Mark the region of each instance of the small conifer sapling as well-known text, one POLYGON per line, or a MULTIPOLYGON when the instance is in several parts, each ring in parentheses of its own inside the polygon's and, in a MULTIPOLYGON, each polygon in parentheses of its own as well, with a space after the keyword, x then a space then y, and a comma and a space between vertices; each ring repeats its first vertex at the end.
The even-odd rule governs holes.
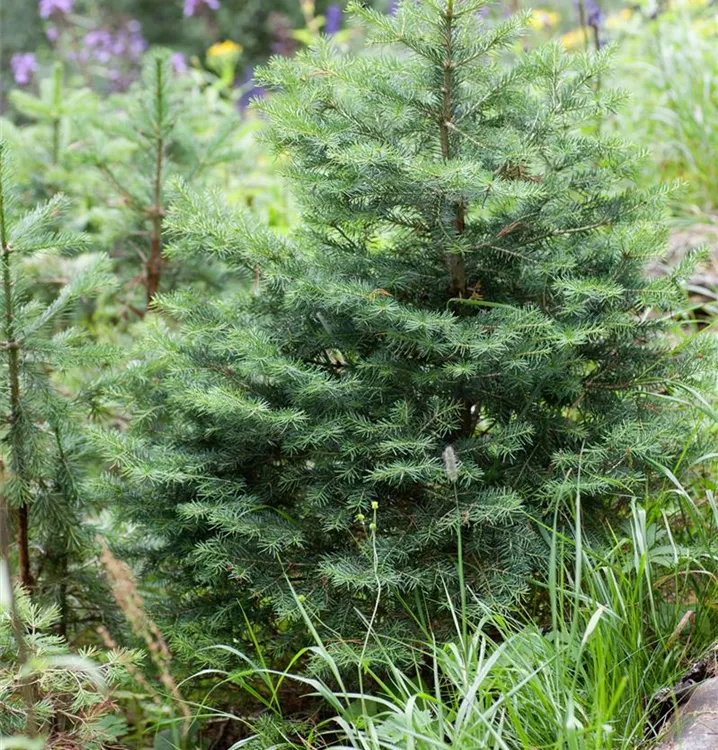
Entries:
POLYGON ((260 77, 273 94, 260 106, 270 121, 269 141, 287 158, 286 173, 303 212, 303 223, 284 241, 223 204, 220 195, 181 188, 167 223, 174 257, 213 256, 238 269, 260 269, 256 293, 209 301, 179 293, 160 298, 160 308, 181 322, 180 330, 157 328, 145 346, 151 353, 128 386, 136 415, 131 434, 105 436, 106 450, 117 471, 106 486, 127 514, 146 525, 154 541, 145 556, 148 571, 162 576, 179 603, 174 612, 176 645, 242 636, 246 613, 280 651, 304 626, 288 581, 308 611, 336 637, 357 638, 371 618, 376 631, 401 639, 414 628, 408 606, 425 606, 434 625, 446 620, 446 590, 467 603, 514 600, 547 556, 533 523, 579 492, 589 518, 660 478, 653 469, 685 446, 685 416, 665 395, 676 383, 700 384, 706 360, 696 356, 697 341, 674 350, 666 333, 672 308, 683 300, 678 275, 650 281, 645 264, 663 251, 662 190, 642 190, 632 181, 641 157, 618 138, 586 127, 619 105, 621 95, 593 84, 610 59, 607 52, 567 55, 558 43, 510 57, 526 16, 495 22, 482 18, 477 0, 403 2, 393 18, 355 4, 352 13, 368 26, 369 49, 353 57, 325 39, 292 60, 276 58, 260 77), (441 460, 451 444, 451 477, 441 460), (372 613, 377 587, 383 592, 375 619, 372 613), (376 508, 375 530, 366 527, 376 508))

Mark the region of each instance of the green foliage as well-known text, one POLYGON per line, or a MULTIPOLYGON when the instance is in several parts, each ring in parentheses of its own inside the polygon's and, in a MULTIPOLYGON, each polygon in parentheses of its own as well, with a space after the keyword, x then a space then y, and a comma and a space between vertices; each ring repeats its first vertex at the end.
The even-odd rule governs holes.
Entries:
POLYGON ((194 261, 173 265, 163 259, 163 227, 169 181, 178 176, 197 187, 223 183, 228 201, 243 203, 282 231, 291 215, 286 199, 274 178, 267 153, 253 142, 254 134, 263 127, 257 118, 241 119, 233 102, 222 87, 212 86, 198 70, 182 77, 171 71, 169 51, 156 49, 145 56, 143 77, 129 92, 119 93, 102 100, 86 88, 65 82, 59 63, 52 78, 41 81, 39 96, 14 90, 10 98, 18 113, 31 122, 20 127, 4 122, 6 133, 19 155, 18 172, 24 203, 45 198, 60 189, 71 203, 67 226, 86 232, 111 258, 122 288, 113 298, 108 295, 88 323, 94 330, 114 336, 118 320, 142 316, 160 284, 166 289, 189 284, 221 289, 226 281, 218 264, 194 261))
POLYGON ((671 309, 684 300, 676 276, 651 282, 644 269, 663 247, 662 192, 638 189, 631 181, 641 159, 618 139, 594 132, 597 116, 616 107, 621 96, 593 84, 608 63, 608 53, 569 56, 553 44, 504 64, 501 51, 521 33, 522 15, 491 26, 476 17, 482 2, 403 3, 395 19, 356 6, 376 49, 360 56, 343 55, 328 39, 292 61, 276 58, 260 78, 278 93, 264 102, 275 150, 289 155, 286 169, 305 218, 286 241, 222 203, 220 195, 181 187, 166 226, 176 241, 168 254, 177 261, 202 254, 254 275, 253 292, 208 302, 191 293, 163 296, 158 307, 182 323, 179 332, 158 325, 142 346, 148 355, 131 372, 131 430, 106 436, 103 446, 116 472, 106 481, 107 496, 152 534, 144 565, 172 590, 175 644, 194 647, 221 637, 246 638, 245 614, 269 648, 278 653, 304 629, 288 580, 336 640, 362 634, 382 590, 374 625, 388 637, 403 636, 414 627, 405 603, 423 600, 440 635, 444 591, 457 591, 457 526, 461 529, 465 583, 480 601, 515 601, 531 572, 544 566, 547 552, 532 523, 578 490, 593 521, 610 504, 656 483, 654 465, 681 451, 685 415, 667 395, 680 383, 699 385, 706 367, 696 339, 674 348, 667 334, 671 309), (440 456, 450 443, 459 457, 457 485, 447 477, 440 456), (377 510, 375 529, 366 521, 377 510))
MULTIPOLYGON (((678 502, 665 493, 632 506, 626 522, 599 535, 582 522, 580 498, 575 502, 575 526, 567 536, 556 528, 546 529, 551 551, 549 582, 534 611, 512 618, 490 610, 474 622, 467 636, 460 632, 461 611, 453 611, 457 631, 447 643, 439 643, 430 632, 411 650, 413 665, 395 664, 391 644, 378 632, 370 636, 378 649, 387 649, 388 674, 369 673, 373 690, 355 691, 344 680, 330 644, 317 640, 311 654, 328 679, 272 671, 248 656, 224 677, 241 688, 259 679, 280 695, 291 685, 320 698, 333 717, 316 723, 311 730, 294 727, 284 716, 280 701, 271 702, 256 729, 258 747, 294 748, 322 746, 378 750, 384 748, 530 750, 536 748, 581 750, 643 747, 665 729, 664 722, 672 708, 672 689, 693 661, 714 646, 716 549, 714 533, 718 510, 711 493, 699 503, 681 486, 678 502)), ((713 659, 709 651, 705 663, 710 666, 713 659)))
POLYGON ((71 621, 97 615, 97 610, 106 599, 106 590, 95 566, 87 565, 88 557, 96 556, 93 527, 88 523, 93 503, 85 492, 79 467, 89 449, 80 424, 88 412, 87 399, 94 391, 88 377, 86 389, 68 397, 57 388, 56 378, 82 367, 88 375, 113 357, 113 352, 108 346, 91 342, 83 331, 64 325, 64 320, 80 300, 96 294, 114 283, 106 256, 85 253, 77 258, 71 279, 59 287, 51 302, 45 303, 33 296, 28 267, 61 254, 86 250, 86 238, 56 228, 65 205, 62 196, 57 196, 27 213, 20 203, 11 178, 7 148, 0 143, 0 232, 2 280, 0 306, 3 312, 0 371, 0 397, 2 461, 2 492, 14 512, 21 583, 57 603, 61 614, 61 631, 66 633, 71 621))
POLYGON ((713 41, 718 27, 714 14, 705 9, 691 11, 680 6, 669 10, 633 29, 621 46, 621 66, 617 72, 632 94, 632 104, 619 118, 619 126, 650 148, 652 157, 646 176, 647 180, 678 178, 685 184, 685 193, 681 195, 684 204, 677 208, 682 213, 714 212, 718 204, 718 139, 715 131, 718 120, 718 64, 715 57, 713 41))
POLYGON ((0 609, 0 746, 21 747, 12 743, 24 729, 27 717, 27 706, 20 696, 18 687, 24 680, 31 686, 37 733, 47 738, 39 747, 54 748, 81 748, 85 750, 98 750, 110 746, 114 747, 127 726, 113 701, 112 690, 128 678, 128 668, 137 668, 139 655, 129 651, 111 651, 102 653, 92 648, 83 649, 76 653, 71 653, 64 639, 52 633, 60 621, 60 612, 55 608, 42 608, 31 601, 26 592, 19 588, 16 592, 17 617, 26 633, 27 662, 18 664, 18 645, 15 640, 10 614, 4 603, 0 609))
POLYGON ((63 132, 71 118, 75 119, 91 114, 97 107, 96 97, 85 87, 69 90, 64 83, 63 65, 57 61, 53 67, 52 76, 42 79, 39 85, 39 92, 37 96, 16 88, 10 94, 10 100, 17 111, 25 117, 47 127, 52 136, 44 141, 47 149, 39 149, 39 153, 43 155, 43 150, 47 153, 43 166, 50 168, 61 161, 63 141, 68 141, 67 134, 63 132))
MULTIPOLYGON (((113 241, 128 271, 120 270, 130 288, 144 288, 148 305, 155 296, 162 278, 162 227, 165 209, 166 182, 170 176, 180 174, 188 179, 197 178, 202 172, 236 157, 230 136, 236 122, 234 117, 208 118, 205 113, 189 109, 171 69, 169 51, 159 50, 146 55, 142 79, 128 94, 109 99, 99 110, 96 118, 85 122, 85 133, 91 145, 80 153, 79 159, 92 166, 99 173, 103 203, 118 208, 107 219, 114 222, 116 234, 113 241)), ((129 306, 142 304, 129 295, 129 306)))

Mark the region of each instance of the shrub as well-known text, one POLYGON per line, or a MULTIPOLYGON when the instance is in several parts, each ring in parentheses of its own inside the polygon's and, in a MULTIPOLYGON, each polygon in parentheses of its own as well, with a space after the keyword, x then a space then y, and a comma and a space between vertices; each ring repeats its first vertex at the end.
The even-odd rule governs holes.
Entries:
POLYGON ((512 602, 547 555, 531 522, 579 490, 589 517, 654 480, 653 464, 679 452, 685 430, 669 390, 700 381, 703 364, 694 342, 674 348, 666 334, 671 306, 683 300, 676 276, 649 282, 644 264, 662 251, 662 191, 638 189, 631 181, 640 158, 618 139, 594 132, 596 117, 617 105, 621 97, 593 84, 608 62, 607 54, 566 56, 559 45, 547 46, 505 64, 501 54, 520 32, 524 15, 491 25, 477 17, 483 2, 450 0, 428 4, 403 3, 393 19, 356 5, 376 48, 358 57, 343 55, 326 39, 293 61, 276 58, 261 77, 277 93, 261 106, 271 121, 270 140, 289 159, 287 171, 305 219, 286 242, 223 205, 219 196, 180 189, 167 226, 176 241, 169 254, 179 259, 203 252, 256 275, 252 293, 207 302, 192 294, 164 296, 159 307, 182 322, 179 332, 158 327, 144 346, 151 353, 127 387, 134 400, 131 433, 106 435, 105 450, 118 472, 106 484, 124 513, 147 528, 146 572, 163 577, 174 601, 176 643, 192 646, 221 636, 246 637, 245 616, 277 651, 303 627, 288 579, 313 617, 350 642, 370 619, 387 636, 403 636, 414 627, 406 601, 426 599, 430 621, 439 626, 445 591, 457 592, 460 573, 480 601, 512 602), (450 444, 458 462, 445 468, 441 458, 450 444), (463 543, 463 566, 455 566, 458 540, 463 543))
POLYGON ((0 744, 16 747, 11 738, 27 730, 32 735, 43 735, 46 740, 38 745, 47 748, 98 750, 107 747, 117 747, 116 741, 125 731, 126 723, 118 714, 112 692, 128 675, 128 669, 135 669, 139 661, 139 653, 115 650, 101 654, 97 649, 87 648, 72 654, 63 638, 51 632, 62 616, 57 608, 43 608, 33 603, 24 591, 18 587, 16 593, 16 616, 21 628, 25 631, 25 661, 20 661, 16 627, 12 622, 12 611, 4 600, 0 606, 0 744), (23 687, 30 690, 31 699, 21 695, 23 687))

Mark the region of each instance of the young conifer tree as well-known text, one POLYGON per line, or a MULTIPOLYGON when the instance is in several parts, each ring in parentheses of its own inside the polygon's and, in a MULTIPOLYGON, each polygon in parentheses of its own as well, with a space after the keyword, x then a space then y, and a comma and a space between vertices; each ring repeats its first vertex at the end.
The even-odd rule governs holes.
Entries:
MULTIPOLYGON (((118 269, 126 284, 128 302, 141 314, 148 308, 158 291, 165 275, 163 224, 167 206, 166 186, 171 178, 181 177, 189 182, 196 182, 207 171, 238 156, 231 137, 238 124, 238 114, 230 109, 231 114, 219 106, 208 112, 206 108, 208 102, 180 83, 171 66, 171 55, 168 50, 156 49, 145 55, 141 79, 126 93, 110 97, 94 117, 87 120, 83 129, 87 143, 77 160, 91 165, 102 178, 101 192, 107 204, 118 208, 113 217, 107 217, 109 225, 115 224, 118 230, 112 250, 119 260, 118 269), (143 288, 145 301, 135 300, 130 292, 134 288, 143 288), (198 109, 192 113, 192 104, 198 109)), ((205 266, 204 273, 210 280, 212 276, 205 266)), ((196 275, 202 275, 202 270, 195 269, 196 275)))
POLYGON ((114 699, 113 691, 122 683, 129 683, 129 670, 137 671, 141 663, 141 653, 115 649, 102 653, 92 646, 73 653, 63 638, 56 633, 61 614, 56 607, 41 607, 19 586, 14 593, 14 600, 3 593, 3 600, 0 604, 0 730, 5 746, 27 748, 46 747, 100 750, 118 746, 118 741, 127 731, 127 726, 114 699))
MULTIPOLYGON (((101 313, 105 318, 142 316, 160 286, 166 290, 189 283, 199 283, 217 288, 225 281, 216 268, 198 260, 171 267, 163 259, 163 227, 169 181, 178 176, 197 187, 210 179, 223 182, 237 197, 262 206, 269 202, 262 193, 270 194, 273 184, 262 174, 263 185, 256 175, 256 162, 262 158, 247 135, 258 123, 242 122, 234 102, 221 96, 197 70, 181 74, 172 71, 170 51, 154 48, 144 56, 142 77, 127 91, 117 92, 102 101, 87 88, 74 86, 63 74, 62 64, 56 62, 51 76, 40 80, 38 95, 15 89, 9 99, 24 122, 20 127, 5 119, 0 124, 16 155, 15 166, 28 205, 61 191, 70 201, 69 223, 93 236, 96 245, 112 256, 115 270, 124 287, 115 306, 112 300, 104 299, 101 313)), ((280 221, 285 217, 281 197, 272 208, 280 221)))
POLYGON ((29 167, 42 172, 34 175, 36 190, 38 181, 46 180, 50 182, 62 180, 61 168, 67 152, 66 145, 71 141, 74 134, 73 120, 91 115, 97 106, 97 98, 87 87, 74 88, 67 85, 63 65, 58 61, 52 66, 52 74, 40 81, 38 96, 20 89, 15 89, 10 92, 9 98, 16 111, 33 124, 30 128, 29 136, 32 144, 29 167))
POLYGON ((608 53, 567 55, 557 43, 512 58, 504 51, 515 43, 524 15, 494 24, 480 18, 483 0, 405 1, 391 18, 355 4, 354 12, 368 27, 369 50, 358 56, 342 54, 328 39, 292 60, 274 59, 261 78, 276 93, 263 104, 276 150, 288 154, 288 173, 305 220, 286 242, 223 205, 219 196, 182 189, 168 221, 177 257, 206 252, 239 269, 257 269, 257 282, 250 295, 210 301, 179 294, 161 298, 161 309, 183 323, 178 331, 159 327, 146 345, 152 354, 135 371, 133 432, 109 436, 105 447, 118 472, 108 483, 125 513, 145 524, 155 539, 146 553, 147 571, 167 578, 179 635, 190 644, 245 634, 245 612, 277 649, 302 625, 290 584, 311 614, 345 638, 363 632, 379 595, 374 627, 393 636, 412 629, 406 607, 423 599, 434 617, 449 591, 458 598, 460 575, 477 600, 511 600, 547 556, 532 523, 578 493, 589 517, 659 480, 655 469, 684 448, 688 424, 666 395, 674 386, 700 382, 703 363, 693 344, 675 348, 666 334, 672 307, 683 299, 676 276, 650 281, 645 264, 663 252, 662 191, 643 191, 631 181, 641 157, 616 137, 596 133, 595 120, 613 110, 621 96, 593 85, 608 63, 608 53), (456 566, 459 528, 464 566, 456 566), (449 445, 450 472, 441 461, 449 445))
MULTIPOLYGON (((26 271, 30 260, 84 248, 86 238, 56 229, 63 210, 63 198, 59 195, 31 211, 24 211, 13 184, 6 146, 0 142, 0 307, 2 311, 0 375, 0 445, 3 470, 2 493, 12 512, 20 583, 31 593, 39 595, 59 608, 61 631, 67 631, 72 600, 77 603, 78 586, 73 586, 74 576, 90 577, 85 565, 95 537, 85 524, 89 501, 82 491, 78 464, 88 445, 81 432, 82 422, 78 417, 80 399, 61 396, 54 379, 64 371, 80 367, 90 368, 106 361, 112 352, 106 346, 90 344, 80 332, 63 326, 63 319, 80 299, 97 293, 113 284, 107 257, 87 254, 75 266, 75 276, 62 287, 51 303, 45 304, 31 296, 32 280, 26 271)), ((90 585, 81 595, 85 605, 94 598, 90 585)), ((107 590, 98 582, 96 592, 107 590)), ((81 608, 76 614, 86 614, 81 608)))

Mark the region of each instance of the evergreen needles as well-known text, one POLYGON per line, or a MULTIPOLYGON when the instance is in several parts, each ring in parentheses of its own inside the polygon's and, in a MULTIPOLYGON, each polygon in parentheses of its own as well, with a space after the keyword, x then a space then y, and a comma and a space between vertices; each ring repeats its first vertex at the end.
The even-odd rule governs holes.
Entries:
POLYGON ((128 291, 140 284, 145 290, 145 309, 133 308, 142 315, 151 304, 163 280, 163 225, 166 207, 166 187, 169 176, 181 176, 189 181, 198 179, 205 170, 237 157, 230 135, 239 124, 235 113, 190 113, 187 100, 196 105, 204 103, 189 91, 181 91, 176 76, 172 72, 170 51, 157 48, 146 56, 141 80, 127 94, 111 98, 86 129, 92 146, 80 157, 101 173, 108 202, 122 207, 122 244, 118 254, 132 269, 133 275, 126 285, 128 291), (136 274, 138 257, 141 264, 141 272, 136 274), (132 241, 127 241, 127 234, 135 235, 132 241))
MULTIPOLYGON (((70 615, 68 601, 73 562, 83 562, 94 541, 84 526, 90 503, 80 490, 77 461, 87 447, 79 431, 77 416, 80 400, 62 397, 53 384, 53 373, 79 367, 91 368, 106 361, 112 352, 107 346, 90 344, 80 332, 63 327, 63 319, 78 301, 113 284, 105 256, 82 256, 75 268, 76 273, 47 305, 33 296, 27 261, 85 247, 85 238, 53 229, 64 206, 60 195, 28 212, 22 211, 13 188, 6 146, 0 142, 0 233, 2 273, 0 295, 2 315, 0 414, 4 502, 13 510, 20 583, 31 593, 38 587, 59 607, 61 632, 66 632, 70 615), (38 570, 44 572, 38 582, 38 570)), ((92 600, 91 590, 83 596, 92 600)))
POLYGON ((375 48, 357 57, 342 54, 328 39, 293 60, 276 58, 262 74, 262 84, 277 92, 262 105, 271 122, 269 140, 288 160, 287 172, 305 219, 286 242, 223 205, 220 195, 180 187, 166 227, 175 240, 169 256, 188 259, 202 252, 257 275, 253 292, 209 303, 192 294, 160 297, 159 307, 182 322, 178 331, 157 326, 145 346, 151 353, 129 382, 134 418, 131 433, 105 436, 105 449, 117 472, 105 484, 124 511, 149 530, 148 571, 163 577, 175 598, 175 643, 193 650, 206 639, 243 636, 245 614, 279 650, 304 627, 288 581, 331 636, 357 653, 369 619, 387 639, 405 637, 414 627, 407 601, 440 631, 447 590, 460 601, 459 576, 479 601, 512 602, 548 556, 532 524, 579 491, 588 518, 657 481, 652 467, 681 451, 686 430, 675 402, 665 398, 676 384, 700 384, 706 366, 696 342, 674 349, 667 335, 671 310, 683 302, 677 274, 654 282, 645 275, 646 263, 662 253, 662 191, 641 191, 632 181, 640 157, 617 138, 595 133, 591 123, 619 105, 621 94, 593 86, 610 53, 566 55, 558 44, 511 57, 524 16, 490 25, 478 16, 484 3, 471 0, 403 2, 394 18, 354 5, 375 48), (456 458, 456 477, 447 477, 441 457, 448 444, 456 458), (459 537, 464 560, 455 565, 459 537), (383 594, 374 618, 377 586, 383 594))

